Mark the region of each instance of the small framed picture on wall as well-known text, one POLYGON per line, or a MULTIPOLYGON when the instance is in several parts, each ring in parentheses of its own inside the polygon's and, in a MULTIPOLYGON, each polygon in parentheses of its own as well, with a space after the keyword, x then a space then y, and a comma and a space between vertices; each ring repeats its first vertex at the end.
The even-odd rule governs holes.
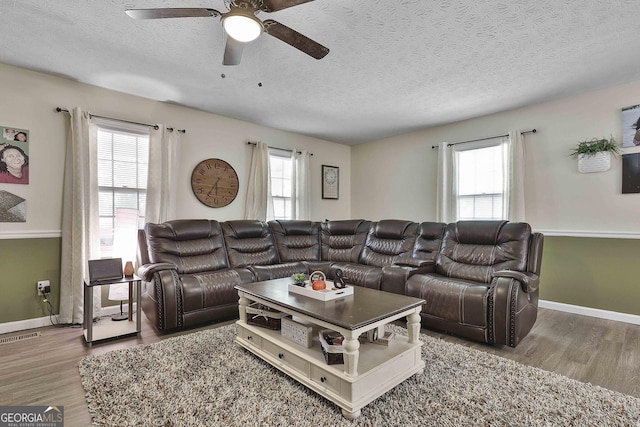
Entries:
POLYGON ((322 165, 322 199, 339 199, 339 167, 332 166, 326 165, 322 165))

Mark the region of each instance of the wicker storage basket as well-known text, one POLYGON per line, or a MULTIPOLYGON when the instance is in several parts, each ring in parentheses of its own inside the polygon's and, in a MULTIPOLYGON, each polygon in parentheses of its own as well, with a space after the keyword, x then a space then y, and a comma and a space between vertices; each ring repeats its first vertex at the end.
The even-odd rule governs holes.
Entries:
POLYGON ((334 331, 328 330, 321 330, 319 333, 319 338, 322 350, 324 357, 326 363, 330 365, 335 364, 344 364, 344 357, 343 355, 344 349, 341 343, 339 344, 331 344, 334 338, 343 338, 340 334, 334 331))
POLYGON ((281 330, 281 319, 288 315, 258 303, 253 303, 246 307, 247 319, 247 324, 263 327, 268 329, 277 330, 281 330))

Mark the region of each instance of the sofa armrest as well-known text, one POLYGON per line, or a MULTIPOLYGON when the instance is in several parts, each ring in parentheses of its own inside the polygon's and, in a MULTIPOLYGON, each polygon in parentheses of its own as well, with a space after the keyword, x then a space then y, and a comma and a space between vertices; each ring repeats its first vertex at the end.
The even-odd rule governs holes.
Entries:
POLYGON ((529 293, 535 292, 539 286, 539 276, 533 273, 527 272, 523 272, 511 270, 499 270, 501 271, 494 272, 492 276, 494 277, 501 277, 513 279, 518 281, 521 283, 521 287, 524 292, 529 293))
POLYGON ((426 260, 414 258, 398 258, 394 264, 394 266, 410 267, 419 268, 424 268, 430 266, 434 266, 435 262, 432 260, 426 260))
POLYGON ((143 265, 138 268, 138 276, 147 282, 152 282, 154 273, 161 271, 168 270, 177 270, 177 266, 173 264, 169 263, 156 263, 154 264, 147 264, 143 265))
POLYGON ((415 265, 397 264, 382 267, 382 277, 381 290, 398 294, 405 295, 405 291, 406 281, 415 274, 424 274, 434 272, 434 263, 431 261, 422 261, 422 263, 416 262, 415 265))

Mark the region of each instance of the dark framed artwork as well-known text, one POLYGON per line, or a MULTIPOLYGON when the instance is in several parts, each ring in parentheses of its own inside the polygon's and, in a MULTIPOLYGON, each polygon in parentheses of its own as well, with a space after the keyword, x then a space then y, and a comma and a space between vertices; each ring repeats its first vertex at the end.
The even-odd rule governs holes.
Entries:
POLYGON ((631 147, 640 146, 640 105, 627 107, 622 109, 622 147, 631 147))
POLYGON ((640 153, 634 153, 632 154, 626 154, 622 155, 622 161, 623 165, 622 170, 622 194, 635 193, 640 193, 640 153))
POLYGON ((322 165, 322 199, 339 199, 339 167, 326 165, 322 165))

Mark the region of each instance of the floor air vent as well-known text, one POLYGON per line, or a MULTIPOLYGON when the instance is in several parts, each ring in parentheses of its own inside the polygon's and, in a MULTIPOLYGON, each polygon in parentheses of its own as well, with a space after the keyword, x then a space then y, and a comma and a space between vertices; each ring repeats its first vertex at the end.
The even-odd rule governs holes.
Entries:
POLYGON ((30 339, 35 338, 41 335, 41 333, 39 332, 32 332, 34 333, 29 333, 10 337, 2 338, 0 338, 0 345, 14 342, 27 340, 30 339))

